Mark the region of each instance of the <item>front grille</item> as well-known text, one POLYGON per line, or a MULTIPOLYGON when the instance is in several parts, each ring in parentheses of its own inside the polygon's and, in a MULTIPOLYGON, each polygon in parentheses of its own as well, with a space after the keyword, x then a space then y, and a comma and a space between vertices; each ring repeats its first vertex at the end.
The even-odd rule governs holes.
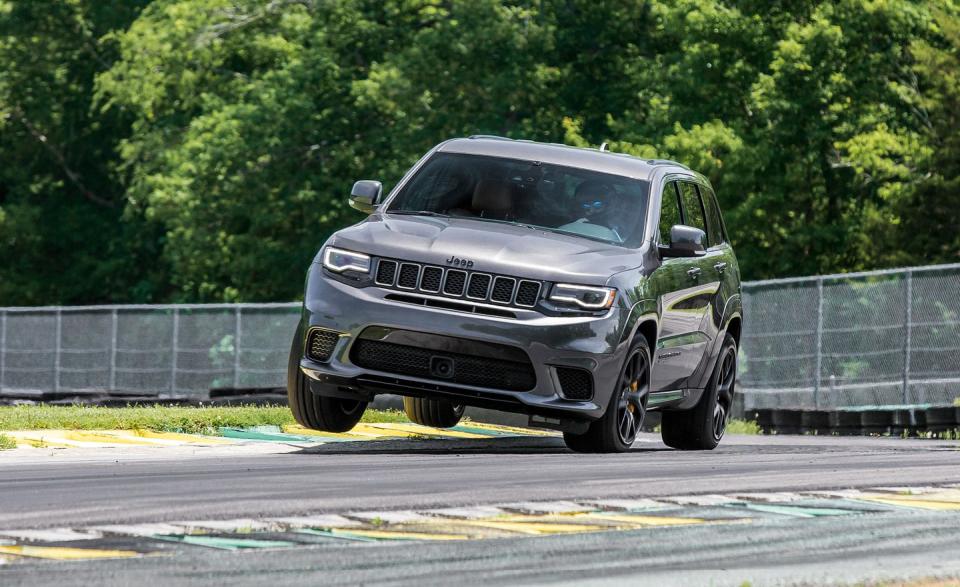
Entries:
POLYGON ((519 284, 515 298, 516 305, 520 306, 531 307, 535 306, 539 298, 541 287, 541 283, 527 280, 522 280, 519 284))
POLYGON ((420 284, 421 291, 435 293, 440 291, 441 283, 443 275, 443 270, 438 267, 424 267, 422 273, 420 284))
POLYGON ((409 263, 402 263, 400 266, 399 276, 397 280, 397 287, 405 289, 416 289, 420 270, 420 265, 409 263))
POLYGON ((467 297, 474 299, 486 300, 491 280, 491 276, 486 274, 475 273, 470 276, 469 285, 467 291, 467 297))
POLYGON ((574 400, 588 400, 592 398, 593 392, 593 381, 591 373, 584 369, 564 367, 556 367, 556 373, 561 389, 561 393, 564 398, 574 400))
POLYGON ((443 293, 454 296, 460 296, 463 294, 466 277, 466 272, 457 270, 448 270, 443 293))
POLYGON ((307 338, 307 355, 310 359, 323 362, 329 360, 339 339, 340 334, 336 332, 314 328, 309 331, 307 338))
POLYGON ((384 285, 393 285, 398 265, 397 262, 388 260, 380 260, 378 264, 378 268, 375 280, 377 284, 384 285))
POLYGON ((512 300, 514 287, 516 283, 516 280, 512 278, 502 277, 498 276, 494 281, 492 291, 490 297, 492 301, 500 303, 508 303, 512 300))
POLYGON ((484 302, 526 308, 536 308, 544 285, 538 281, 437 266, 425 265, 418 263, 389 259, 378 259, 374 282, 379 286, 459 298, 465 298, 477 302, 484 302))
POLYGON ((361 338, 355 341, 351 350, 351 359, 355 365, 368 369, 428 379, 433 379, 478 387, 515 391, 525 391, 533 388, 536 380, 533 368, 529 361, 525 363, 501 359, 438 351, 424 348, 361 338), (431 373, 431 361, 437 357, 448 359, 453 362, 453 377, 439 378, 431 373))

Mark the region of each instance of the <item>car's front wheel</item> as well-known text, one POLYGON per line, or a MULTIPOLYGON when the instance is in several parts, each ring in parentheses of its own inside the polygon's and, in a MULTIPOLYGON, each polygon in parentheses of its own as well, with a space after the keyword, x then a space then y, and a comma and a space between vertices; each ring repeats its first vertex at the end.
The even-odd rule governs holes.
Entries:
POLYGON ((564 433, 564 439, 568 448, 577 452, 624 452, 629 450, 641 428, 646 412, 650 386, 651 366, 649 345, 644 337, 640 336, 635 339, 628 352, 606 411, 600 419, 591 423, 587 431, 582 434, 564 433))
POLYGON ((411 421, 422 425, 440 428, 449 428, 457 425, 464 414, 464 405, 444 400, 426 398, 404 397, 403 401, 405 413, 411 421))
POLYGON ((667 411, 662 414, 661 435, 664 443, 671 447, 684 450, 711 450, 716 447, 724 434, 733 400, 737 366, 737 345, 735 340, 730 334, 726 334, 716 364, 713 374, 696 407, 686 411, 667 411))
POLYGON ((350 430, 359 422, 368 404, 363 401, 317 395, 311 391, 308 380, 299 367, 299 362, 303 352, 303 332, 298 328, 292 343, 288 365, 287 390, 288 402, 295 419, 299 424, 307 428, 330 432, 345 432, 350 430))

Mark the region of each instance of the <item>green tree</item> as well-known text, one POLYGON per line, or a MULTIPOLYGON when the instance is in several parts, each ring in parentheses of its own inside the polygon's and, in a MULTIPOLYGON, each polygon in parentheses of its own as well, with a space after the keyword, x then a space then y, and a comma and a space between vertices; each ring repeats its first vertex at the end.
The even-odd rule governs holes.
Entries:
POLYGON ((165 278, 157 260, 160 235, 133 215, 125 215, 124 188, 113 168, 116 141, 127 134, 128 120, 120 113, 102 117, 90 108, 95 73, 108 69, 116 57, 113 44, 103 35, 126 26, 136 18, 143 1, 111 2, 74 0, 57 2, 0 2, 0 121, 0 295, 0 305, 148 300, 162 290, 165 278))

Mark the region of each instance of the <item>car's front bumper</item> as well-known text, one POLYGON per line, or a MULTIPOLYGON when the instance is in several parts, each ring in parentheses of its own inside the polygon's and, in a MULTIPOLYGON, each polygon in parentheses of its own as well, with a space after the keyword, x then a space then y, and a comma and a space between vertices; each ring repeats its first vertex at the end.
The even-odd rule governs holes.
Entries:
POLYGON ((626 347, 620 340, 623 328, 620 309, 615 308, 602 316, 559 317, 545 316, 533 310, 514 309, 517 318, 502 318, 421 306, 385 299, 391 291, 376 287, 355 287, 327 277, 319 266, 313 265, 308 279, 303 319, 303 333, 313 326, 342 333, 328 361, 320 362, 305 358, 300 361, 301 369, 311 379, 324 385, 311 386, 316 393, 372 395, 378 393, 446 397, 471 405, 482 405, 515 412, 588 420, 602 416, 618 377, 626 347), (354 364, 350 357, 350 347, 361 333, 370 326, 407 330, 510 346, 521 349, 530 357, 537 383, 531 390, 519 392, 469 386, 436 379, 427 379, 365 369, 354 364), (577 367, 593 373, 593 398, 589 401, 566 400, 560 396, 554 366, 577 367))

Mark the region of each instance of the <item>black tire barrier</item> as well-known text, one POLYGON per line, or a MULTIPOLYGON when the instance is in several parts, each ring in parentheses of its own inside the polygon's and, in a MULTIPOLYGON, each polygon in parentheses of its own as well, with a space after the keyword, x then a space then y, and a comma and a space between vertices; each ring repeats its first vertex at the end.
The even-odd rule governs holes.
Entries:
POLYGON ((858 435, 862 434, 861 427, 861 418, 860 413, 848 411, 837 411, 831 413, 831 432, 838 435, 858 435))
POLYGON ((864 410, 811 410, 789 409, 755 409, 746 411, 746 419, 754 418, 763 434, 814 434, 916 436, 928 433, 941 433, 960 430, 960 407, 933 407, 925 409, 907 408, 864 410))
POLYGON ((893 411, 889 410, 868 410, 860 413, 861 417, 861 432, 868 435, 873 434, 884 434, 890 432, 893 424, 893 411))
POLYGON ((773 422, 773 426, 779 434, 800 434, 802 430, 802 411, 798 410, 778 410, 773 412, 772 418, 773 422))
POLYGON ((926 429, 931 432, 943 432, 960 427, 958 423, 958 408, 950 407, 929 408, 925 413, 926 421, 926 429))
POLYGON ((829 434, 830 430, 830 416, 831 412, 824 410, 805 410, 801 412, 801 429, 802 433, 817 434, 829 434))
POLYGON ((753 417, 756 421, 760 429, 765 433, 770 433, 774 431, 773 420, 773 414, 775 410, 767 409, 758 409, 753 412, 753 417))

